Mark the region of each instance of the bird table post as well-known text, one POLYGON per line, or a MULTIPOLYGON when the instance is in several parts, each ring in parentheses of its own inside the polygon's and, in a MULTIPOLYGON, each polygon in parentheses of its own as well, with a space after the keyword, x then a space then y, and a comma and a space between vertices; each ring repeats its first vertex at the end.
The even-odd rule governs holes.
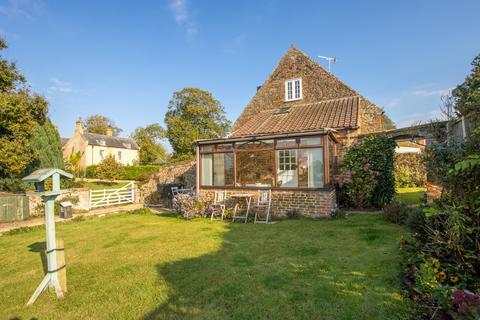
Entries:
MULTIPOLYGON (((44 278, 27 303, 28 306, 33 304, 38 297, 46 288, 50 288, 54 289, 58 298, 62 298, 66 288, 66 282, 65 263, 59 266, 59 257, 63 258, 63 252, 57 255, 57 242, 55 232, 54 203, 57 196, 60 195, 60 177, 72 178, 74 176, 60 169, 51 168, 41 169, 35 171, 22 180, 35 183, 36 187, 36 192, 28 193, 31 195, 41 196, 44 204, 45 210, 46 249, 47 257, 47 272, 44 278), (45 191, 44 181, 52 176, 52 191, 45 191), (59 272, 61 273, 59 278, 59 272)), ((64 244, 61 240, 58 242, 64 244)), ((63 246, 59 250, 63 250, 63 246)))

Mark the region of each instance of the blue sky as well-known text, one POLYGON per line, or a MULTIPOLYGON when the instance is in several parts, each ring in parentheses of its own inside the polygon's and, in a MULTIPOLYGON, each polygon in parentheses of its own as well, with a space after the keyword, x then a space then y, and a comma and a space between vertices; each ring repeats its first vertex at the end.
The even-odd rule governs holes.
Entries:
POLYGON ((439 117, 440 96, 462 81, 470 69, 470 62, 480 51, 480 1, 442 1, 224 1, 176 0, 154 1, 64 1, 9 0, 0 2, 0 34, 6 38, 10 47, 5 54, 7 58, 15 60, 34 90, 46 96, 50 103, 50 116, 59 129, 62 136, 71 136, 76 118, 98 113, 111 117, 123 131, 123 135, 128 135, 137 127, 156 122, 162 123, 172 93, 188 86, 199 87, 212 92, 224 105, 229 119, 235 119, 292 43, 313 58, 319 55, 335 56, 338 60, 331 70, 335 75, 386 111, 400 128, 417 121, 439 117))

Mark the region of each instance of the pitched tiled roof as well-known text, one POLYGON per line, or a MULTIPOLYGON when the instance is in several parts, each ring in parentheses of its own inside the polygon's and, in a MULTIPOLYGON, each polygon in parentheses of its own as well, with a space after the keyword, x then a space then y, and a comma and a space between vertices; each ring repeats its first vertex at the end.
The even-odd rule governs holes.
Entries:
POLYGON ((89 145, 93 145, 111 147, 126 149, 131 149, 138 150, 139 148, 134 140, 130 138, 124 138, 105 135, 96 134, 88 133, 84 133, 83 136, 88 142, 89 145))
POLYGON ((240 127, 232 133, 231 137, 237 137, 252 136, 266 134, 293 133, 297 133, 313 131, 329 128, 335 129, 350 128, 358 127, 358 116, 359 102, 360 98, 356 96, 342 98, 322 101, 308 104, 296 105, 286 108, 264 110, 252 116, 240 127))

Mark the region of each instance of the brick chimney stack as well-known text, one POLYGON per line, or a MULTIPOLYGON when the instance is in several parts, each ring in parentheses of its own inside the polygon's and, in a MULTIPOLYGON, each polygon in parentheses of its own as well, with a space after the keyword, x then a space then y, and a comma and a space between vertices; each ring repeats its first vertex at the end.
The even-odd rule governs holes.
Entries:
POLYGON ((76 127, 75 131, 81 134, 83 134, 83 122, 81 118, 78 118, 77 122, 76 120, 76 127))

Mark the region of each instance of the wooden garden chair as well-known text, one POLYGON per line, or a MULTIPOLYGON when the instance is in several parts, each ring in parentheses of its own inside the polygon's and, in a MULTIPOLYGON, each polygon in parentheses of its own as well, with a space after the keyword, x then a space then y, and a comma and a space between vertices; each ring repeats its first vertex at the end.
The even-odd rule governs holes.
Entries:
POLYGON ((216 214, 217 215, 221 215, 220 220, 224 221, 223 220, 225 213, 226 205, 227 191, 216 191, 215 190, 213 203, 211 205, 212 212, 211 213, 211 220, 213 220, 216 214))
POLYGON ((255 223, 263 223, 268 224, 271 207, 271 190, 259 190, 259 194, 258 198, 257 203, 253 208, 255 212, 254 224, 255 223), (264 219, 260 219, 260 212, 263 211, 264 213, 264 219))

